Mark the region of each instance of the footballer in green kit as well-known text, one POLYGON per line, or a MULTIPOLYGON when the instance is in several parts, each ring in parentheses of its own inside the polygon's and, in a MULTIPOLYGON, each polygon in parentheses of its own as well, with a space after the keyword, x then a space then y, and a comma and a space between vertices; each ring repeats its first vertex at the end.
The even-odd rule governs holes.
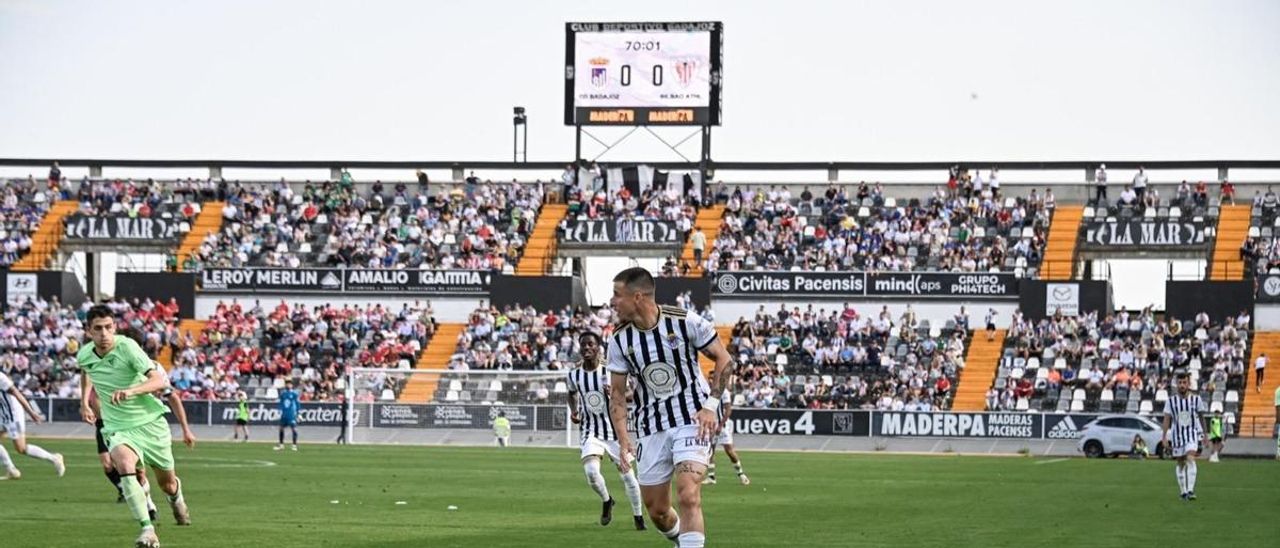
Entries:
POLYGON ((136 477, 137 470, 144 465, 153 468, 158 485, 166 495, 178 525, 190 525, 190 520, 174 465, 170 429, 164 417, 167 408, 153 395, 169 386, 167 377, 162 370, 152 366, 152 361, 134 340, 116 333, 116 317, 107 306, 97 305, 88 310, 87 328, 90 341, 76 355, 82 374, 81 415, 91 425, 97 418, 88 394, 96 393, 103 422, 103 435, 109 449, 112 464, 120 475, 125 501, 142 530, 134 546, 142 548, 159 547, 159 542, 147 510, 146 495, 136 477))

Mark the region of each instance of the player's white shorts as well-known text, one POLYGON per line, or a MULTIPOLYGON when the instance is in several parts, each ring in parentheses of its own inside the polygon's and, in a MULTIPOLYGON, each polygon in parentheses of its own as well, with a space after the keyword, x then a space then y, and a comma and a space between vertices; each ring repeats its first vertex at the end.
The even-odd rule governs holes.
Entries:
POLYGON ((732 420, 728 420, 724 424, 720 432, 715 438, 714 443, 720 445, 734 445, 733 436, 733 425, 732 420))
MULTIPOLYGON (((0 425, 0 427, 10 439, 16 439, 25 435, 25 410, 12 399, 9 400, 10 408, 13 415, 13 420, 0 425)), ((0 394, 0 397, 9 397, 5 394, 0 394)))
POLYGON ((620 462, 620 448, 617 441, 607 440, 602 440, 594 436, 585 436, 581 442, 581 459, 585 459, 592 456, 599 457, 607 455, 611 461, 616 464, 620 462))
POLYGON ((684 462, 695 462, 706 466, 710 460, 710 442, 698 440, 698 425, 694 424, 670 429, 640 438, 637 445, 637 478, 640 485, 657 485, 671 481, 675 465, 684 462))
POLYGON ((1172 456, 1175 458, 1179 458, 1185 456, 1190 452, 1200 452, 1200 444, 1197 442, 1191 442, 1181 446, 1170 442, 1171 446, 1172 456))

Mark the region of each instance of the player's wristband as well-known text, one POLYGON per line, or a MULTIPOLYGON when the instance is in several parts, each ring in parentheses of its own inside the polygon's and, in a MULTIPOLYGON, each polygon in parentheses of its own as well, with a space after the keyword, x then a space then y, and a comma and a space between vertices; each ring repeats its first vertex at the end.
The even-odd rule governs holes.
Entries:
POLYGON ((719 399, 714 397, 708 397, 704 402, 703 409, 712 411, 718 415, 721 409, 721 403, 719 399))

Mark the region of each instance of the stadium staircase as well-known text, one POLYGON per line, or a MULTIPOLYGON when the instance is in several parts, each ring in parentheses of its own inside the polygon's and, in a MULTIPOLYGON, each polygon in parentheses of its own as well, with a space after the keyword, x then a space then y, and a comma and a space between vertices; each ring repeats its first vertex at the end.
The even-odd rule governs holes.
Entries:
MULTIPOLYGON (((440 323, 427 346, 419 357, 414 369, 446 369, 450 358, 456 351, 459 336, 467 326, 462 323, 440 323)), ((410 375, 406 385, 399 395, 398 401, 406 403, 429 403, 434 396, 440 380, 440 374, 410 375)))
POLYGON ((177 254, 177 268, 181 272, 183 263, 198 250, 203 241, 209 234, 218 232, 222 229, 224 202, 205 202, 192 224, 191 230, 187 233, 180 245, 177 254))
MULTIPOLYGON (((189 319, 182 319, 177 327, 179 340, 185 340, 186 335, 190 332, 194 339, 198 340, 208 321, 189 319)), ((170 371, 173 366, 173 345, 165 345, 160 351, 156 357, 156 361, 162 365, 166 371, 170 371)))
POLYGON ((1247 381, 1242 395, 1243 405, 1242 414, 1237 424, 1237 432, 1244 437, 1256 437, 1271 438, 1275 422, 1274 393, 1280 385, 1280 375, 1277 358, 1280 357, 1280 332, 1257 332, 1252 343, 1252 354, 1246 368, 1247 381), (1256 387, 1253 383, 1254 377, 1253 365, 1256 359, 1262 353, 1267 353, 1268 359, 1267 374, 1260 393, 1256 392, 1256 387))
MULTIPOLYGON (((714 246, 722 225, 725 208, 724 204, 717 204, 711 207, 700 209, 695 220, 694 227, 695 231, 700 230, 707 236, 703 259, 706 260, 706 256, 714 246)), ((689 277, 702 277, 704 268, 702 264, 695 264, 693 248, 691 239, 687 239, 679 261, 695 265, 689 272, 689 277)))
POLYGON ((985 330, 974 330, 965 360, 965 364, 957 380, 952 410, 971 412, 984 411, 986 406, 986 393, 993 384, 1002 354, 1006 334, 1006 330, 1001 329, 996 331, 994 340, 988 342, 985 330))
MULTIPOLYGON (((699 364, 702 371, 710 383, 711 378, 710 376, 715 366, 714 361, 704 355, 699 354, 699 364)), ((733 326, 716 326, 716 330, 719 340, 727 349, 730 343, 733 326)))
POLYGON ((32 236, 32 245, 30 251, 13 265, 12 270, 17 271, 37 271, 48 267, 50 261, 55 254, 65 232, 63 219, 79 210, 79 202, 75 200, 62 200, 54 203, 46 213, 37 229, 32 236))
POLYGON ((1223 205, 1219 219, 1212 258, 1210 279, 1214 281, 1239 280, 1244 277, 1245 266, 1240 257, 1240 250, 1247 236, 1250 227, 1251 207, 1247 205, 1223 205))
POLYGON ((1083 217, 1084 207, 1059 205, 1054 211, 1048 236, 1048 241, 1044 259, 1041 265, 1040 278, 1047 280, 1069 280, 1073 278, 1079 232, 1083 217))
POLYGON ((521 276, 542 276, 549 270, 550 264, 556 255, 557 245, 556 229, 567 214, 567 204, 544 204, 539 214, 531 236, 525 247, 524 253, 516 268, 516 275, 521 276))

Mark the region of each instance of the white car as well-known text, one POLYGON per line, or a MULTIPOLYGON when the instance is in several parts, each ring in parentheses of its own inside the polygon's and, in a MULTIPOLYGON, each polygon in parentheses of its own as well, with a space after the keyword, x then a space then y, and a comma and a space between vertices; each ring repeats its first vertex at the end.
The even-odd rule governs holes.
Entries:
POLYGON ((1107 415, 1087 423, 1081 430, 1077 448, 1088 457, 1093 458, 1130 453, 1135 436, 1142 436, 1153 456, 1164 457, 1165 452, 1160 443, 1162 435, 1161 426, 1148 417, 1137 415, 1107 415))

